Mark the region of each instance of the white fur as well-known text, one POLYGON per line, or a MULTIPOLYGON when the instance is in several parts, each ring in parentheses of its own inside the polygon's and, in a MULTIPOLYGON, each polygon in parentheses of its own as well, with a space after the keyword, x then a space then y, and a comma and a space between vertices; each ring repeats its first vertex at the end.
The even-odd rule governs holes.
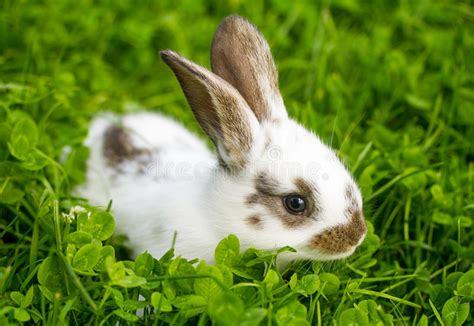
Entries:
MULTIPOLYGON (((96 118, 91 125, 90 132, 86 142, 92 152, 88 164, 87 183, 78 190, 79 194, 90 199, 91 204, 105 206, 112 198, 118 233, 124 233, 129 237, 130 246, 136 254, 147 250, 157 258, 169 250, 175 232, 177 232, 176 253, 189 258, 198 257, 212 263, 214 249, 219 240, 232 232, 239 236, 243 249, 253 246, 263 249, 272 249, 288 245, 298 250, 298 254, 291 254, 288 259, 302 258, 321 259, 344 257, 352 253, 329 257, 310 250, 305 246, 311 237, 331 227, 345 222, 344 210, 348 204, 344 196, 344 187, 349 183, 354 184, 349 174, 333 152, 316 137, 291 119, 286 120, 277 125, 265 124, 258 131, 260 138, 255 142, 252 163, 237 176, 230 177, 219 168, 214 157, 202 142, 174 121, 157 114, 139 113, 118 118, 110 115, 96 118), (244 219, 256 210, 244 205, 247 196, 254 192, 254 177, 256 171, 268 171, 289 190, 295 190, 291 181, 296 177, 302 177, 313 182, 320 190, 322 213, 318 220, 309 227, 289 229, 279 220, 262 209, 258 211, 264 218, 262 230, 249 226, 244 219), (145 173, 137 172, 136 161, 128 161, 120 165, 125 174, 118 173, 106 164, 102 152, 102 136, 105 130, 118 120, 132 135, 136 145, 150 149, 154 154, 145 173), (272 141, 268 149, 264 151, 264 138, 269 136, 272 141)), ((357 191, 357 201, 362 205, 360 193, 357 191)))
MULTIPOLYGON (((259 122, 238 92, 226 82, 212 73, 169 51, 162 54, 175 72, 182 65, 187 65, 186 69, 180 70, 181 78, 188 78, 185 74, 196 71, 191 77, 193 83, 205 83, 211 81, 214 85, 211 90, 217 85, 235 101, 214 101, 214 94, 210 94, 218 117, 216 124, 226 115, 224 110, 241 110, 241 115, 249 119, 241 123, 248 127, 252 140, 250 151, 234 157, 226 157, 236 153, 226 151, 216 136, 220 159, 225 162, 238 162, 242 157, 246 157, 246 165, 236 174, 229 174, 227 170, 219 165, 216 158, 201 140, 174 121, 158 114, 138 113, 118 117, 110 114, 98 117, 92 122, 86 144, 91 148, 86 184, 77 189, 77 193, 89 199, 91 204, 105 206, 112 199, 112 210, 116 218, 117 232, 127 234, 130 246, 136 254, 147 250, 157 258, 169 250, 176 232, 175 253, 190 258, 200 258, 212 263, 214 249, 219 240, 232 233, 239 237, 243 249, 253 246, 263 249, 273 249, 289 245, 299 252, 284 255, 284 260, 299 259, 325 259, 340 258, 351 254, 355 247, 342 254, 328 255, 308 248, 308 244, 313 237, 333 227, 347 222, 346 212, 350 204, 345 194, 348 185, 352 187, 358 208, 362 208, 362 199, 359 191, 351 176, 332 150, 315 135, 288 117, 280 94, 270 87, 268 76, 262 76, 259 90, 271 107, 271 120, 259 122), (301 226, 288 228, 278 216, 274 216, 261 205, 250 205, 246 202, 249 196, 255 192, 255 176, 263 172, 278 180, 282 194, 297 191, 294 181, 298 177, 314 185, 318 190, 320 212, 315 219, 301 226), (118 123, 123 127, 131 137, 134 147, 146 149, 151 155, 129 159, 117 165, 110 165, 104 155, 104 134, 110 126, 118 123), (261 225, 257 227, 248 222, 247 217, 257 214, 262 218, 261 225), (238 103, 235 108, 219 107, 220 103, 238 103)), ((228 22, 244 20, 234 16, 229 18, 228 22)), ((250 26, 249 33, 259 33, 250 26)), ((194 105, 203 105, 201 99, 194 105)), ((206 112, 208 103, 201 110, 206 112)), ((260 51, 258 47, 252 51, 260 51)), ((249 62, 254 65, 259 62, 249 62)))
POLYGON ((106 206, 109 200, 113 199, 113 211, 116 218, 117 232, 126 234, 130 241, 130 245, 136 254, 147 250, 158 257, 171 247, 174 232, 178 233, 176 248, 177 253, 190 257, 197 257, 215 244, 217 240, 210 227, 206 227, 207 220, 205 214, 195 208, 200 206, 199 197, 203 194, 207 179, 216 163, 214 157, 201 141, 173 120, 152 113, 136 113, 119 118, 109 115, 98 117, 91 124, 89 135, 85 143, 90 149, 90 158, 87 165, 87 182, 77 189, 78 194, 89 199, 91 204, 106 206), (137 161, 128 161, 120 165, 121 170, 126 172, 119 173, 107 165, 103 153, 103 136, 106 129, 118 120, 132 135, 136 146, 147 148, 153 153, 144 174, 137 170, 137 161), (202 239, 195 243, 192 239, 202 239), (198 177, 201 182, 195 182, 198 177))

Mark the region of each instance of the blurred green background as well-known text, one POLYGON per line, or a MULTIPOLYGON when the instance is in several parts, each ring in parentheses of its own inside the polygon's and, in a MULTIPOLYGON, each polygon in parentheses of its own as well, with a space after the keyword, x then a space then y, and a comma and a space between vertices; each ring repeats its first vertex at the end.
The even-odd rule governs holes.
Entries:
MULTIPOLYGON (((236 13, 246 17, 260 29, 270 44, 280 75, 280 87, 290 115, 317 133, 336 149, 355 175, 364 193, 366 217, 375 225, 369 255, 330 266, 322 265, 340 276, 353 274, 379 277, 417 273, 425 276, 397 286, 392 294, 422 305, 431 322, 436 324, 438 319, 429 298, 441 313, 444 301, 437 301, 432 292, 435 283, 455 294, 446 281, 446 274, 472 269, 474 257, 473 213, 474 209, 474 8, 471 1, 398 0, 390 1, 337 0, 327 1, 211 1, 197 0, 51 1, 1 0, 0 5, 0 182, 0 223, 2 235, 0 266, 17 266, 19 280, 25 280, 38 261, 31 260, 30 248, 10 245, 28 243, 21 234, 31 235, 35 218, 46 215, 52 199, 69 200, 72 187, 83 180, 87 150, 82 145, 91 117, 102 111, 129 112, 144 109, 171 115, 202 135, 171 72, 160 60, 158 51, 170 48, 209 68, 209 50, 214 31, 223 17, 236 13), (30 147, 36 154, 30 157, 18 155, 10 145, 15 122, 21 114, 29 114, 40 131, 30 147), (61 165, 57 164, 64 146, 71 146, 71 153, 61 165)), ((397 307, 391 310, 401 324, 413 319, 414 309, 397 307)), ((39 260, 48 255, 47 245, 53 236, 45 236, 37 255, 39 260)), ((1 285, 1 293, 16 286, 10 275, 1 285)), ((327 304, 324 317, 340 312, 338 306, 327 304)), ((387 284, 373 283, 371 289, 391 291, 387 284)))

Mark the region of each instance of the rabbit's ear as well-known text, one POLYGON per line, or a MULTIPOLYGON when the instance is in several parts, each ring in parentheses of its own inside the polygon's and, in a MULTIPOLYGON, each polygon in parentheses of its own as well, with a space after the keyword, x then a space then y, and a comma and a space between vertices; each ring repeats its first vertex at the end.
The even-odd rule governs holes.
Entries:
POLYGON ((237 89, 245 99, 255 114, 259 122, 288 118, 278 86, 278 74, 269 46, 264 38, 252 24, 242 17, 234 15, 225 18, 216 31, 212 44, 211 55, 212 71, 224 79, 237 89))
POLYGON ((206 69, 169 50, 159 52, 163 60, 173 71, 177 78, 192 110, 198 122, 214 143, 217 149, 221 163, 232 169, 244 167, 247 162, 252 145, 259 128, 259 124, 255 116, 244 99, 236 89, 223 79, 206 69))

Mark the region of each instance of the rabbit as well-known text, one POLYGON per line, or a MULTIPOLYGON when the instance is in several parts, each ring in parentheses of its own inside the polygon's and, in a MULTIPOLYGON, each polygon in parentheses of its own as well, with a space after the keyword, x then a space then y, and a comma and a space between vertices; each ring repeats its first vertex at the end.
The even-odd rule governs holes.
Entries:
POLYGON ((161 58, 171 69, 178 81, 197 122, 215 146, 215 154, 198 137, 170 118, 154 113, 138 112, 122 116, 102 115, 93 120, 86 143, 90 148, 86 183, 78 191, 94 205, 104 205, 112 199, 112 211, 116 218, 117 232, 127 234, 130 247, 136 255, 146 250, 158 259, 174 244, 175 254, 191 259, 197 258, 214 263, 214 250, 219 241, 230 234, 238 235, 242 250, 251 247, 268 250, 290 245, 297 252, 285 252, 278 258, 284 261, 303 260, 332 260, 350 256, 365 238, 367 228, 363 212, 361 192, 351 175, 332 149, 323 143, 319 137, 288 117, 279 89, 277 70, 268 44, 257 28, 244 18, 233 15, 225 18, 215 32, 211 48, 211 71, 192 62, 171 50, 160 51, 161 58))

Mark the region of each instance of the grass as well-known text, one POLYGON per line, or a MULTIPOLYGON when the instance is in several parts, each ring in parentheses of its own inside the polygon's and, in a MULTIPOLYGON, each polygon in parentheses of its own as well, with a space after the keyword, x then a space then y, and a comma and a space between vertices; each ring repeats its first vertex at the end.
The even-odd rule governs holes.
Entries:
POLYGON ((77 324, 204 324, 287 325, 460 325, 473 323, 474 271, 474 151, 474 8, 469 1, 358 1, 354 0, 245 2, 171 1, 23 1, 3 0, 0 9, 0 323, 77 324), (89 212, 69 211, 75 204, 88 205, 70 194, 73 187, 83 181, 88 150, 81 145, 92 117, 102 111, 130 112, 142 107, 173 116, 200 133, 174 77, 159 59, 158 50, 172 48, 208 67, 209 47, 214 30, 222 17, 233 12, 246 16, 260 28, 271 45, 280 73, 280 85, 289 113, 338 149, 362 187, 370 230, 367 240, 352 258, 333 263, 305 262, 293 265, 281 272, 275 268, 275 254, 255 250, 239 253, 238 239, 230 235, 216 247, 216 267, 167 254, 156 259, 145 253, 132 261, 128 259, 121 235, 112 236, 115 222, 109 213, 91 206, 89 212), (64 158, 64 147, 71 149, 64 158))

